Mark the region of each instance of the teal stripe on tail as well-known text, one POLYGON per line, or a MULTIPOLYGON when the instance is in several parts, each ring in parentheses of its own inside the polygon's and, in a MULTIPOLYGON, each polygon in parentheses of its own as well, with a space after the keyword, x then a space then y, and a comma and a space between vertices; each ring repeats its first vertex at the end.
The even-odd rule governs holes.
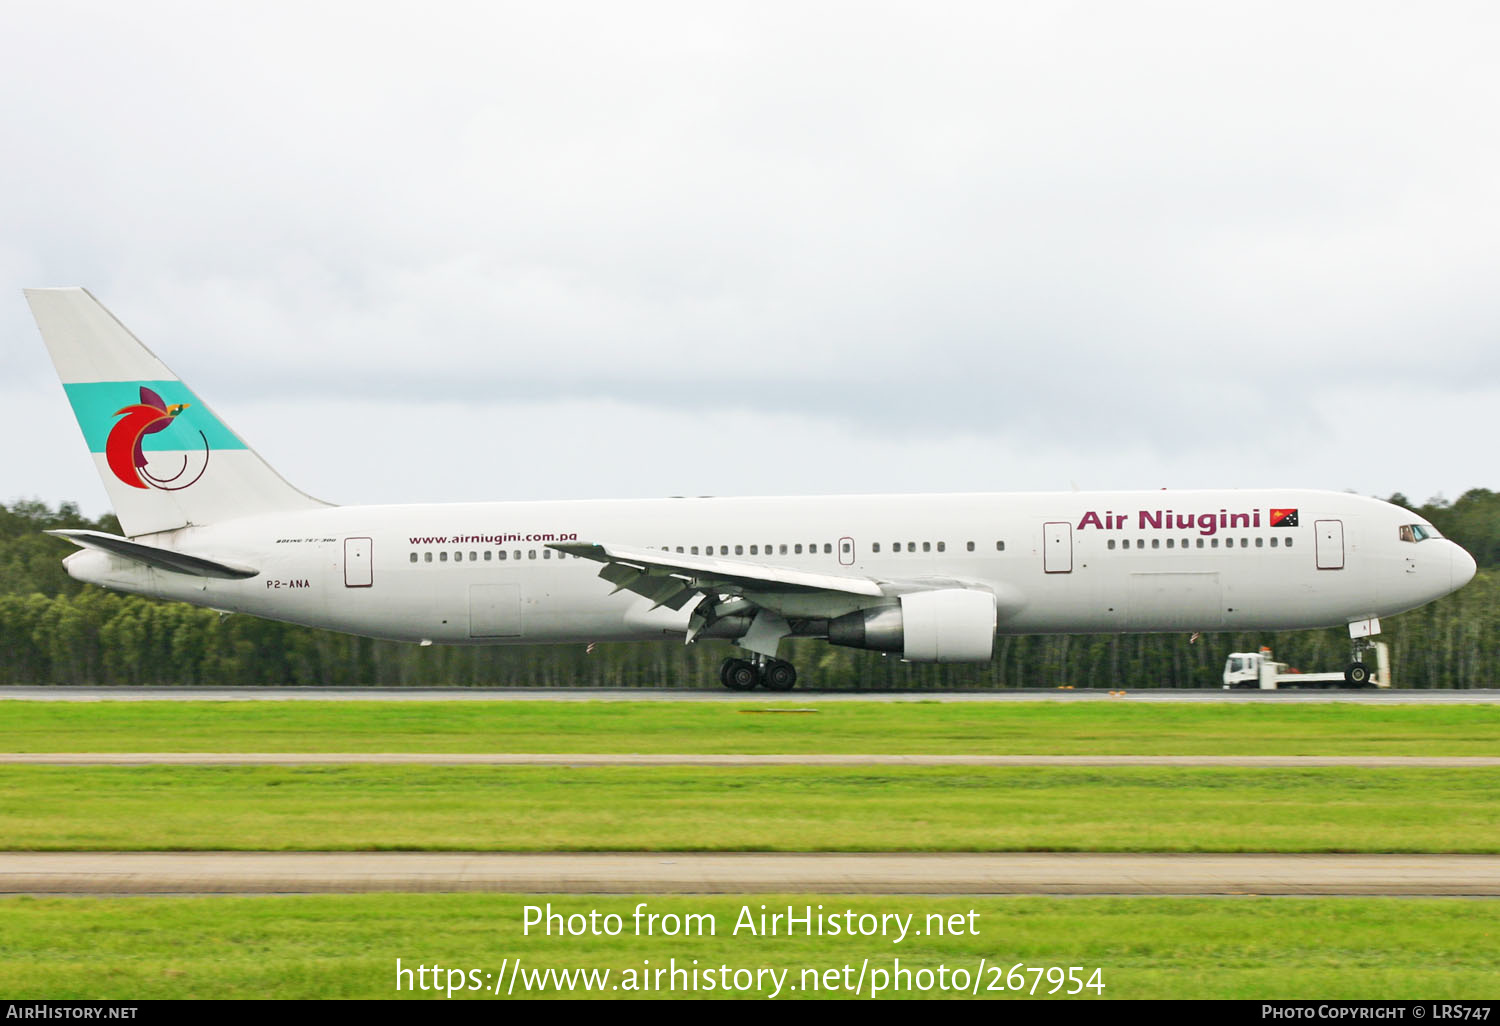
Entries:
POLYGON ((312 509, 328 505, 292 487, 93 297, 82 288, 26 289, 26 296, 124 532, 130 537, 278 512, 312 509))

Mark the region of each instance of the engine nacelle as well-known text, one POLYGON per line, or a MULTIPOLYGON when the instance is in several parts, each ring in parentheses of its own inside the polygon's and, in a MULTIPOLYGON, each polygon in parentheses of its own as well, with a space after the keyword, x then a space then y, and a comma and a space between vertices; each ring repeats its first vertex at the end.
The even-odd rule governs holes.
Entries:
POLYGON ((964 589, 944 589, 900 595, 899 604, 854 612, 829 621, 828 642, 841 646, 892 652, 900 651, 904 660, 911 662, 986 662, 991 660, 997 620, 995 597, 987 591, 964 589))

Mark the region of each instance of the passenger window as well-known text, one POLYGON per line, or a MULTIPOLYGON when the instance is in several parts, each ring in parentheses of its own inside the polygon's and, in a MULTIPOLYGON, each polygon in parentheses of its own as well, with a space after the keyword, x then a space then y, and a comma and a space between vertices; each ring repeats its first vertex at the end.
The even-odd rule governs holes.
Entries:
POLYGON ((1196 541, 1196 547, 1200 549, 1205 547, 1205 540, 1200 536, 1196 541))
POLYGON ((415 563, 418 561, 418 555, 415 551, 410 554, 410 562, 415 563))
POLYGON ((1215 548, 1219 547, 1219 538, 1215 537, 1211 538, 1210 547, 1215 548))
POLYGON ((700 553, 697 545, 690 547, 690 554, 696 555, 700 553))
POLYGON ((1002 540, 998 540, 996 543, 996 550, 1001 552, 1005 551, 1005 542, 1002 540))
POLYGON ((1160 549, 1160 539, 1155 539, 1155 537, 1152 541, 1152 549, 1160 549))
POLYGON ((463 553, 460 551, 455 551, 453 554, 454 562, 461 562, 463 559, 463 553))
POLYGON ((832 554, 832 547, 831 543, 824 543, 823 550, 824 554, 832 554))
POLYGON ((734 551, 735 555, 743 555, 744 551, 743 549, 743 545, 737 544, 734 547, 734 551))
POLYGON ((484 561, 492 561, 493 555, 493 550, 486 550, 484 554, 484 561))
POLYGON ((1167 539, 1166 547, 1169 549, 1173 549, 1175 546, 1175 539, 1167 539))
POLYGON ((931 551, 931 543, 923 541, 922 545, 922 549, 923 553, 931 551))
POLYGON ((873 542, 871 548, 873 553, 879 554, 880 550, 880 542, 873 542))
POLYGON ((785 543, 779 544, 779 555, 786 555, 788 551, 788 547, 785 543))
POLYGON ((429 551, 424 553, 424 562, 428 563, 432 563, 432 553, 429 551))
POLYGON ((499 550, 497 554, 497 558, 502 561, 507 559, 507 550, 499 550))
POLYGON ((916 552, 916 543, 911 541, 907 542, 907 552, 916 552))
POLYGON ((527 558, 533 560, 537 558, 536 550, 528 550, 527 558))
POLYGON ((975 551, 975 544, 973 541, 969 541, 966 543, 967 551, 971 552, 975 551))
POLYGON ((1270 547, 1278 547, 1278 541, 1277 537, 1273 536, 1270 540, 1270 547))
POLYGON ((758 545, 750 545, 750 555, 758 555, 758 545))
POLYGON ((1255 540, 1255 544, 1257 548, 1264 547, 1264 537, 1257 537, 1255 540))
POLYGON ((478 553, 475 551, 471 551, 469 555, 469 559, 472 563, 478 561, 478 553))
POLYGON ((803 545, 800 543, 795 543, 794 550, 795 554, 802 554, 803 550, 803 545))
POLYGON ((544 559, 550 559, 552 555, 552 550, 547 549, 542 550, 542 555, 544 559))
POLYGON ((937 551, 941 553, 945 551, 946 546, 944 541, 938 541, 937 544, 937 551))
POLYGON ((512 556, 514 560, 519 560, 522 558, 522 554, 521 550, 513 550, 512 556))
POLYGON ((1292 548, 1294 539, 1290 537, 1285 539, 1285 547, 1292 548))
POLYGON ((446 562, 448 559, 448 554, 445 550, 439 553, 439 562, 446 562))
POLYGON ((1113 538, 1107 541, 1107 548, 1110 550, 1114 550, 1116 547, 1116 542, 1113 538))
POLYGON ((675 550, 677 554, 683 554, 684 550, 683 546, 677 546, 675 550))

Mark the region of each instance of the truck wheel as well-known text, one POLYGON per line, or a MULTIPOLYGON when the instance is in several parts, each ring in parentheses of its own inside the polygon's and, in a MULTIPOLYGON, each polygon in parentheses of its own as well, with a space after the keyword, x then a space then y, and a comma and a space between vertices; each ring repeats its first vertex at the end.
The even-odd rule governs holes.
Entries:
POLYGON ((1370 682, 1371 672, 1367 664, 1357 661, 1350 664, 1346 669, 1345 678, 1348 685, 1354 688, 1363 688, 1368 686, 1370 682))

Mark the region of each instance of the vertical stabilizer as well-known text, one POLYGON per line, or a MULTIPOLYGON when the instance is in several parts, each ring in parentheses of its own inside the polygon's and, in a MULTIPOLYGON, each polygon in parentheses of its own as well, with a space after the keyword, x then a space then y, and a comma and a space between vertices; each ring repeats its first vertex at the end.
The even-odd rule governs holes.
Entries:
POLYGON ((83 288, 25 289, 25 294, 123 530, 130 537, 270 512, 318 508, 328 505, 293 488, 235 434, 188 387, 83 288))

